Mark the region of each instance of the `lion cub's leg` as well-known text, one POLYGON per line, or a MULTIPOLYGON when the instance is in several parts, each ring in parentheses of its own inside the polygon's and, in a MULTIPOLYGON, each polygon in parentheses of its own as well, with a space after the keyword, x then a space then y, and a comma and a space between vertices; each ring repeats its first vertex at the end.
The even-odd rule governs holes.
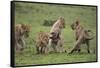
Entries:
POLYGON ((89 40, 86 41, 87 48, 87 52, 90 53, 90 48, 89 50, 90 47, 89 40))
POLYGON ((16 45, 16 49, 19 51, 21 51, 21 47, 22 49, 20 42, 18 40, 18 43, 16 45))
POLYGON ((47 47, 45 46, 42 47, 42 52, 43 54, 47 53, 46 50, 47 47))
POLYGON ((15 49, 18 50, 18 43, 15 39, 15 49))
POLYGON ((51 45, 52 47, 54 52, 57 52, 57 45, 53 44, 51 45))
POLYGON ((58 52, 62 53, 63 51, 63 41, 60 39, 59 38, 57 45, 57 52, 58 52))
POLYGON ((82 40, 81 42, 82 38, 81 36, 77 41, 76 40, 75 46, 71 51, 69 54, 71 54, 75 51, 81 52, 80 51, 80 47, 82 40))
POLYGON ((21 49, 20 48, 20 45, 17 41, 15 44, 16 51, 17 50, 21 49))
POLYGON ((25 45, 25 39, 24 38, 20 38, 19 41, 20 46, 20 50, 23 50, 25 45))
POLYGON ((64 52, 64 50, 63 45, 59 45, 58 48, 59 46, 58 51, 59 52, 61 53, 64 52))
POLYGON ((51 49, 52 43, 52 39, 49 39, 49 41, 46 49, 47 53, 51 52, 53 50, 51 49))

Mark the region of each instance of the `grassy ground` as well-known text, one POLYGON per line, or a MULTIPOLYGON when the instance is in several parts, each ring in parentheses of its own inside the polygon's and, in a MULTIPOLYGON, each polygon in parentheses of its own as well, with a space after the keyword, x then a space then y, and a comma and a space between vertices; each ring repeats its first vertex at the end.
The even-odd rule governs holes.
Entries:
POLYGON ((81 46, 82 50, 80 54, 76 53, 74 54, 68 55, 68 53, 73 47, 75 42, 74 35, 74 34, 70 27, 71 23, 73 23, 77 17, 78 18, 79 18, 81 24, 85 26, 83 27, 86 27, 86 29, 91 29, 94 33, 95 37, 96 35, 96 7, 77 6, 62 5, 44 4, 22 3, 18 3, 18 1, 15 5, 15 23, 18 24, 18 23, 31 24, 32 26, 32 31, 30 32, 30 36, 26 41, 27 45, 26 45, 24 50, 21 54, 16 52, 15 53, 15 62, 16 66, 30 65, 45 64, 62 63, 66 63, 81 62, 96 61, 96 55, 97 54, 93 53, 96 49, 96 36, 92 41, 91 39, 90 46, 91 54, 88 54, 86 50, 86 45, 83 45, 81 46), (36 55, 35 43, 31 40, 33 39, 35 40, 37 35, 39 31, 49 32, 51 26, 47 27, 48 26, 43 26, 44 20, 56 20, 59 16, 63 16, 65 19, 66 24, 66 28, 63 29, 62 34, 64 37, 64 49, 68 50, 67 51, 67 53, 56 53, 48 54, 40 55, 42 54, 36 55))

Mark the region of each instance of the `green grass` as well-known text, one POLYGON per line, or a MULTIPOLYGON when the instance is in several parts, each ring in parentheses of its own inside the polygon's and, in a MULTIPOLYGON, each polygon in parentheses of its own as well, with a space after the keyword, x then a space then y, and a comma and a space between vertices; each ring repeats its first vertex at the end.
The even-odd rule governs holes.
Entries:
POLYGON ((69 55, 66 53, 60 53, 62 54, 56 53, 52 53, 54 54, 44 54, 40 55, 42 54, 37 55, 33 54, 27 54, 29 55, 25 54, 23 54, 25 55, 21 54, 15 57, 19 57, 18 56, 20 57, 16 59, 16 65, 21 65, 19 66, 24 65, 32 65, 45 64, 50 64, 63 63, 68 63, 81 62, 86 62, 95 61, 96 59, 96 58, 95 54, 85 54, 87 53, 73 54, 69 55))
POLYGON ((75 18, 79 18, 81 24, 88 29, 92 30, 95 36, 96 36, 96 11, 96 7, 77 6, 62 5, 42 4, 24 3, 16 2, 15 7, 15 23, 18 24, 18 23, 31 24, 32 28, 32 31, 30 32, 30 36, 26 41, 27 44, 26 45, 24 50, 21 54, 16 52, 15 53, 15 62, 16 66, 31 65, 45 64, 66 63, 82 62, 95 61, 96 61, 96 54, 93 53, 94 50, 96 50, 96 37, 92 40, 91 39, 90 46, 91 54, 88 54, 86 50, 86 45, 82 45, 81 47, 82 49, 81 53, 77 53, 69 55, 68 56, 68 52, 74 47, 75 40, 74 33, 70 27, 71 23, 72 23, 77 19, 75 18), (68 50, 67 51, 67 53, 60 53, 44 54, 44 55, 42 54, 36 55, 35 43, 31 40, 33 39, 35 40, 37 36, 38 32, 42 31, 47 32, 49 32, 51 27, 52 26, 48 27, 42 25, 46 19, 49 20, 58 20, 56 19, 60 16, 63 16, 65 18, 66 28, 63 29, 62 34, 64 38, 64 49, 68 50))

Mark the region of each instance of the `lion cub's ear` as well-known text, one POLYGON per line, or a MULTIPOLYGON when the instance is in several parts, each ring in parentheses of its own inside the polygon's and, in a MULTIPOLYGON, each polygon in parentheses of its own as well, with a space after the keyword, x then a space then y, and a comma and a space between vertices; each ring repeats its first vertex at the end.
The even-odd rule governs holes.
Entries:
POLYGON ((32 24, 23 24, 20 26, 24 29, 26 29, 30 31, 32 26, 30 25, 32 24))
POLYGON ((24 30, 26 28, 26 24, 21 24, 21 26, 24 30))

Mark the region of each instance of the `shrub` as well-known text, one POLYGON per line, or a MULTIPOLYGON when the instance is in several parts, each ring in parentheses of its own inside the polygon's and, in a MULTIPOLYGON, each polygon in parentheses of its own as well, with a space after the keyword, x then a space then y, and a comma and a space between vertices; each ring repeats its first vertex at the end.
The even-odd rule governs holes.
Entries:
POLYGON ((44 20, 43 25, 44 26, 52 26, 54 24, 55 20, 44 20))

